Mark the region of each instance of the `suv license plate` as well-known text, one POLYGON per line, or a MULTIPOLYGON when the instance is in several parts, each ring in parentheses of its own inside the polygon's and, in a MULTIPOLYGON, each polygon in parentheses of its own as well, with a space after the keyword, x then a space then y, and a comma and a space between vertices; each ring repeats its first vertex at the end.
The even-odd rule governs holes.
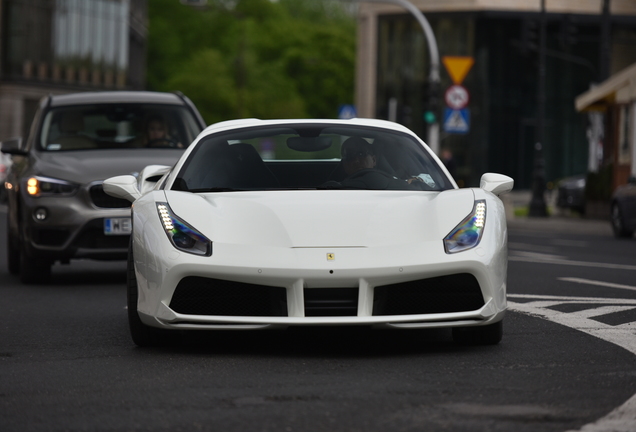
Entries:
POLYGON ((130 235, 132 230, 131 218, 127 217, 122 218, 104 218, 104 235, 130 235))

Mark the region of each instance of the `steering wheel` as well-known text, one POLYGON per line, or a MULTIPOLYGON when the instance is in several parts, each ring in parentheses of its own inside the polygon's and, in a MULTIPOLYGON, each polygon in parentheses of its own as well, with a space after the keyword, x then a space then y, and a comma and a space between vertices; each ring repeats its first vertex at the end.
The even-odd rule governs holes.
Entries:
POLYGON ((160 138, 154 139, 149 141, 147 145, 149 147, 162 147, 177 148, 179 147, 179 143, 175 140, 171 138, 165 137, 164 138, 160 138))

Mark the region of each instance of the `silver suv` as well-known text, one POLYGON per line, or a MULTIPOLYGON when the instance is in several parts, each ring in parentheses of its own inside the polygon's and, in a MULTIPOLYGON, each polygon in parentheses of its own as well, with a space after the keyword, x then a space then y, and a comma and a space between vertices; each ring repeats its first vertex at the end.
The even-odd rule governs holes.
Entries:
POLYGON ((13 138, 2 143, 1 151, 12 156, 13 162, 5 183, 8 202, 7 233, 9 273, 18 274, 23 283, 44 282, 50 274, 54 262, 69 263, 71 259, 81 258, 109 260, 126 258, 131 227, 129 202, 107 196, 102 189, 102 181, 115 175, 136 174, 145 167, 152 164, 172 166, 205 125, 201 116, 190 100, 182 94, 117 91, 49 96, 43 99, 35 116, 27 139, 13 138))

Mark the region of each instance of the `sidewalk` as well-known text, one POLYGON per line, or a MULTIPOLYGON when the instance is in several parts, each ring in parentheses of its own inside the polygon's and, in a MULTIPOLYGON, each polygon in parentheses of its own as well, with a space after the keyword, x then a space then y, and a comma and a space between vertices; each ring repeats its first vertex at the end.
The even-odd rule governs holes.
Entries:
POLYGON ((576 213, 567 211, 560 211, 554 204, 554 198, 547 193, 547 205, 556 213, 546 217, 515 217, 515 208, 527 207, 531 199, 531 191, 512 191, 511 193, 502 195, 501 198, 506 209, 508 227, 512 229, 517 229, 547 232, 556 232, 572 234, 582 234, 606 236, 610 237, 614 235, 609 220, 593 219, 582 217, 576 213))

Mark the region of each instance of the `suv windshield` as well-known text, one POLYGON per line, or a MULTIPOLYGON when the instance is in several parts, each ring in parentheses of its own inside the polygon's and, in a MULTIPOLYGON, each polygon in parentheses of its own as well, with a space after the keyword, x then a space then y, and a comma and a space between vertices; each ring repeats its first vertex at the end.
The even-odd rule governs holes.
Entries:
POLYGON ((198 134, 199 128, 191 113, 183 106, 136 104, 95 104, 97 105, 64 107, 54 108, 47 113, 40 132, 39 148, 46 151, 136 148, 186 148, 198 134))
POLYGON ((208 192, 238 190, 297 189, 364 189, 387 190, 430 190, 439 191, 453 188, 452 184, 437 164, 417 141, 409 135, 389 130, 369 127, 338 125, 303 124, 299 125, 245 128, 216 134, 203 139, 189 156, 174 182, 172 189, 195 192, 208 192))

